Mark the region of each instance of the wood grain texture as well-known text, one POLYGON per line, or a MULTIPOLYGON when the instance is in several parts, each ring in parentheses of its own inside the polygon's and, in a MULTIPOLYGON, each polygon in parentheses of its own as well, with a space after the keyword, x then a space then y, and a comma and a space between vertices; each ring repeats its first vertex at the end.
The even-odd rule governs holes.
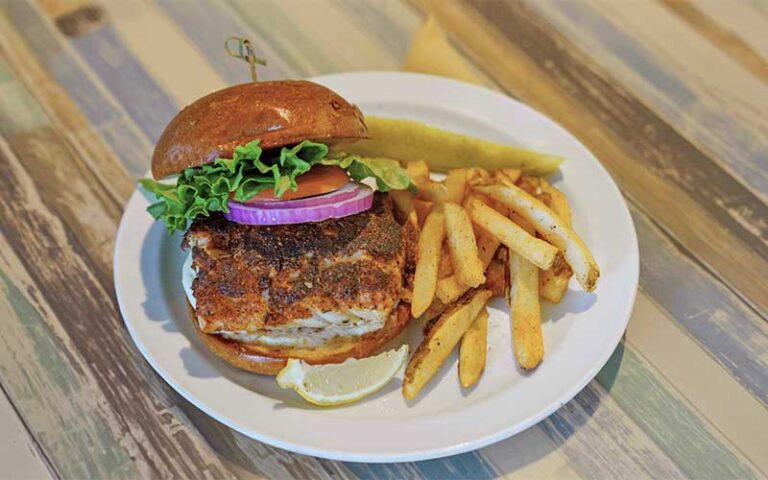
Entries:
POLYGON ((766 140, 768 101, 768 85, 714 45, 702 39, 695 29, 656 2, 628 2, 620 6, 614 2, 599 0, 562 4, 550 1, 530 2, 530 6, 543 16, 607 74, 667 122, 675 126, 677 131, 708 154, 710 158, 765 201, 768 190, 768 147, 766 140))
POLYGON ((663 311, 645 292, 641 291, 638 295, 633 316, 630 322, 626 336, 626 343, 657 369, 658 375, 666 380, 678 392, 690 402, 691 407, 718 429, 729 442, 751 460, 764 475, 768 468, 768 458, 762 453, 768 441, 768 410, 733 378, 721 365, 716 362, 663 311))
POLYGON ((592 150, 609 170, 627 196, 658 222, 666 232, 682 244, 698 259, 760 312, 768 312, 768 278, 760 273, 768 266, 765 225, 762 219, 768 218, 768 206, 721 169, 718 165, 617 84, 604 77, 579 51, 568 47, 567 40, 526 6, 520 3, 480 2, 473 7, 437 2, 428 7, 467 47, 477 62, 493 73, 493 77, 506 89, 564 125, 592 150))
MULTIPOLYGON (((0 11, 5 18, 4 28, 0 29, 0 35, 3 39, 2 45, 11 52, 18 46, 24 46, 26 52, 32 52, 36 61, 46 72, 49 76, 86 117, 94 130, 120 159, 126 170, 135 177, 143 175, 148 170, 148 162, 153 146, 144 135, 129 118, 125 110, 92 73, 85 69, 82 62, 57 32, 51 22, 46 22, 35 9, 25 2, 0 2, 0 11), (13 38, 22 40, 14 43, 13 38)), ((26 59, 31 57, 20 57, 20 62, 15 62, 16 55, 7 52, 8 62, 26 69, 26 59)))
POLYGON ((688 1, 674 0, 660 0, 664 5, 689 24, 714 45, 723 50, 746 68, 756 75, 768 81, 768 62, 736 34, 723 27, 715 20, 699 9, 696 4, 688 1))
POLYGON ((56 478, 47 461, 41 453, 38 445, 25 426, 4 391, 0 391, 0 430, 3 434, 0 438, 0 465, 3 465, 3 475, 12 478, 33 478, 41 480, 51 478, 56 478))

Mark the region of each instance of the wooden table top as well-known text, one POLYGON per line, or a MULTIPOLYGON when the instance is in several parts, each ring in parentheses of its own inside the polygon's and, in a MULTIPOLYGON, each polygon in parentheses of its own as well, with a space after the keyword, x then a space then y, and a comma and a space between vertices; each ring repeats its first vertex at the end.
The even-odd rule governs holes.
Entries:
POLYGON ((757 0, 612 0, 449 3, 437 0, 258 0, 104 2, 44 0, 0 1, 0 459, 0 477, 127 478, 147 477, 394 478, 753 478, 768 472, 768 9, 757 0), (148 167, 153 146, 166 123, 183 105, 212 90, 248 80, 248 69, 222 52, 223 38, 236 34, 249 36, 270 62, 262 78, 297 78, 340 71, 405 69, 455 77, 488 85, 532 105, 570 130, 603 162, 627 197, 639 236, 641 265, 640 289, 626 337, 598 376, 573 400, 540 424, 510 439, 478 451, 439 460, 402 464, 368 465, 327 461, 290 453, 251 440, 214 421, 182 399, 154 373, 132 344, 117 310, 112 281, 112 248, 123 205, 148 167))

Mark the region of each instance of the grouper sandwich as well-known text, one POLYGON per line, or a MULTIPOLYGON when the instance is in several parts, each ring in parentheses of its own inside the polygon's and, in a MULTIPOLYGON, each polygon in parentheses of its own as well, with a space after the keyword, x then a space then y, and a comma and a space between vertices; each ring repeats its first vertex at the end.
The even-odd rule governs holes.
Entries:
POLYGON ((352 155, 328 149, 336 142, 367 138, 367 127, 359 110, 328 88, 308 81, 271 81, 238 85, 209 94, 185 108, 169 123, 158 142, 151 162, 154 180, 144 179, 141 184, 158 199, 147 210, 171 232, 183 231, 182 247, 190 252, 183 269, 184 285, 196 328, 208 349, 234 366, 257 373, 276 375, 291 357, 312 364, 336 363, 373 354, 403 330, 410 317, 408 304, 416 234, 410 223, 397 220, 387 191, 413 188, 409 176, 396 161, 352 155))

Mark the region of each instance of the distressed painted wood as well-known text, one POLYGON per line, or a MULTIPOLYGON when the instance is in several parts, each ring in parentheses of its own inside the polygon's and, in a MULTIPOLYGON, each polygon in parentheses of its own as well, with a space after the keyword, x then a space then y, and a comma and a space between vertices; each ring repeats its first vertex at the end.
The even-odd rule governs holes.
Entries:
POLYGON ((150 0, 135 4, 20 0, 0 3, 0 281, 0 384, 16 417, 16 443, 38 449, 38 464, 55 477, 369 478, 762 478, 768 471, 768 376, 768 279, 764 274, 768 253, 766 192, 768 168, 766 73, 768 10, 757 2, 686 1, 616 2, 602 0, 456 3, 448 1, 352 0, 259 0, 150 0), (147 368, 125 334, 112 295, 111 248, 122 205, 147 168, 154 140, 176 110, 204 92, 248 80, 247 68, 221 53, 224 36, 247 34, 270 61, 261 78, 292 78, 349 70, 398 68, 460 78, 502 90, 540 109, 575 133, 609 168, 630 201, 641 247, 641 288, 624 342, 597 378, 571 402, 543 422, 513 438, 475 452, 428 462, 374 465, 331 462, 293 454, 255 442, 213 421, 178 396, 147 368))
POLYGON ((3 392, 0 396, 0 430, 3 434, 0 438, 0 465, 3 465, 3 475, 14 478, 32 478, 39 479, 56 478, 45 460, 41 455, 39 448, 34 439, 27 430, 7 396, 3 392))

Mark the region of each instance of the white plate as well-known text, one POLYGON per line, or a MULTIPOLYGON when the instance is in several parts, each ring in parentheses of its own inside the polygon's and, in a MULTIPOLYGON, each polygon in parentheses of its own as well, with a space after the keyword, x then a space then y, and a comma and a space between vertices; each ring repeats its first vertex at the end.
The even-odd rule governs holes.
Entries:
MULTIPOLYGON (((401 397, 399 380, 360 403, 333 409, 315 408, 303 402, 295 393, 279 389, 272 378, 248 374, 228 366, 201 347, 186 313, 179 271, 183 261, 179 235, 172 237, 144 211, 150 201, 140 191, 135 192, 127 205, 117 237, 114 261, 115 286, 120 308, 130 334, 149 363, 180 394, 215 419, 252 438, 299 453, 340 460, 370 462, 413 461, 451 455, 479 448, 513 435, 542 420, 572 398, 595 376, 614 350, 628 322, 638 282, 638 247, 632 220, 619 190, 596 158, 568 132, 538 112, 506 96, 468 84, 424 75, 370 72, 333 75, 315 78, 356 104, 367 114, 417 119, 439 127, 561 155, 568 158, 554 180, 572 202, 574 225, 591 247, 603 274, 595 294, 584 293, 573 283, 562 304, 543 308, 546 358, 534 373, 524 373, 515 367, 506 308, 501 301, 494 301, 489 326, 489 348, 486 372, 473 390, 464 392, 458 382, 454 356, 415 402, 407 402, 401 397)), ((404 340, 418 343, 418 328, 411 327, 404 340)))

